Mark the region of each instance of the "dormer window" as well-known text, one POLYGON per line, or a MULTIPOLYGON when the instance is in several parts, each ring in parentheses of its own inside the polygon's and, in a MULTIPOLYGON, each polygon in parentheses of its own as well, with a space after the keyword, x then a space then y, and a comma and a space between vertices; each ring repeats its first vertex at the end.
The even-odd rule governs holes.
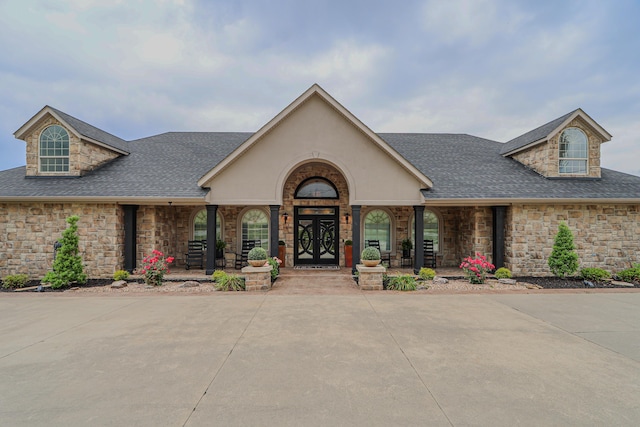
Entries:
POLYGON ((587 174, 588 147, 587 137, 584 132, 577 128, 572 127, 564 130, 561 134, 559 144, 559 174, 587 174))
POLYGON ((39 146, 40 172, 69 172, 69 134, 64 128, 58 125, 53 125, 46 128, 40 135, 39 146))

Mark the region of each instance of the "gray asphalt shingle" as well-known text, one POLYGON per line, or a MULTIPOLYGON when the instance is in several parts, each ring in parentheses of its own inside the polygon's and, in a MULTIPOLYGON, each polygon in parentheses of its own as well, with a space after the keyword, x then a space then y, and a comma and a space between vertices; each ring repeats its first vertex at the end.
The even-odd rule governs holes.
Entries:
MULTIPOLYGON (((415 134, 381 133, 381 137, 434 183, 433 189, 422 191, 426 199, 554 199, 640 199, 640 177, 603 169, 601 179, 548 179, 513 160, 502 156, 505 144, 464 134, 415 134)), ((177 197, 203 199, 208 191, 199 187, 197 181, 252 135, 251 133, 205 132, 171 132, 127 142, 129 153, 79 178, 26 178, 24 166, 0 172, 0 197, 94 197, 127 198, 177 197)))
POLYGON ((567 119, 579 109, 577 109, 567 114, 539 127, 513 139, 504 144, 501 150, 501 154, 506 154, 524 147, 534 142, 547 137, 551 132, 557 128, 567 119))

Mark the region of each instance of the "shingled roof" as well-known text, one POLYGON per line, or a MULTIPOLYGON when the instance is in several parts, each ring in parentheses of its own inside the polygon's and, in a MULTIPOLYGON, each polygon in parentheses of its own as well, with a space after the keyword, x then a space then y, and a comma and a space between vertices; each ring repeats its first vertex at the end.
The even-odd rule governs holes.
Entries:
POLYGON ((533 143, 544 139, 548 137, 548 135, 560 126, 579 109, 573 111, 554 120, 513 139, 504 144, 500 153, 504 155, 516 151, 533 143))
POLYGON ((626 200, 631 199, 640 200, 640 177, 602 168, 600 179, 571 178, 555 179, 545 177, 510 158, 500 155, 505 144, 465 134, 378 134, 408 160, 430 177, 433 182, 433 188, 422 192, 427 201, 450 200, 454 201, 489 200, 507 202, 517 200, 584 200, 591 199, 626 200))
MULTIPOLYGON (((505 144, 465 134, 416 134, 380 133, 380 137, 433 181, 433 188, 422 192, 427 201, 455 201, 487 200, 508 202, 518 200, 599 200, 640 200, 640 177, 603 169, 601 179, 548 179, 512 159, 500 155, 505 144)), ((71 178, 67 177, 25 177, 25 167, 0 172, 0 199, 29 198, 152 199, 203 200, 208 190, 197 186, 198 179, 254 134, 251 133, 205 132, 170 132, 128 142, 130 154, 116 159, 100 168, 80 177, 71 178)))
POLYGON ((124 140, 85 122, 59 110, 49 106, 48 108, 60 117, 65 122, 83 136, 127 153, 129 152, 128 143, 124 140))

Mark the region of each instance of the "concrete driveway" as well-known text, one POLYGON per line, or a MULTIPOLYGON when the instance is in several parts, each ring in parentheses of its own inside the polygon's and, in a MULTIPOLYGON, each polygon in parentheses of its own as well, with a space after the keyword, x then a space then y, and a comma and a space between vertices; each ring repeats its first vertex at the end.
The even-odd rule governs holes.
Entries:
POLYGON ((45 294, 0 296, 0 424, 15 426, 129 425, 142 426, 365 426, 418 425, 425 426, 601 425, 635 426, 640 424, 640 293, 505 295, 429 295, 362 292, 354 295, 215 294, 203 296, 68 296, 45 294))

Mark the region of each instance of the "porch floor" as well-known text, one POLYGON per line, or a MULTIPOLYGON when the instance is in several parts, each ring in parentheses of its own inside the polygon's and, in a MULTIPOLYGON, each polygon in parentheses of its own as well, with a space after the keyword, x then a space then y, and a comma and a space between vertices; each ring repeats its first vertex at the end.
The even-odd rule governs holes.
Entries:
MULTIPOLYGON (((351 268, 330 269, 295 269, 292 267, 285 267, 280 270, 280 277, 292 277, 296 276, 300 277, 331 276, 342 276, 351 274, 351 268)), ((192 269, 188 270, 178 267, 171 268, 171 273, 165 276, 165 280, 172 281, 195 280, 200 281, 209 280, 211 276, 206 274, 206 270, 202 269, 192 269)), ((439 277, 461 277, 462 273, 460 269, 451 267, 440 268, 434 269, 439 277)), ((388 274, 413 274, 413 268, 406 268, 392 267, 387 269, 388 274)), ((228 273, 240 274, 242 270, 237 270, 232 267, 227 267, 223 270, 228 273)))

